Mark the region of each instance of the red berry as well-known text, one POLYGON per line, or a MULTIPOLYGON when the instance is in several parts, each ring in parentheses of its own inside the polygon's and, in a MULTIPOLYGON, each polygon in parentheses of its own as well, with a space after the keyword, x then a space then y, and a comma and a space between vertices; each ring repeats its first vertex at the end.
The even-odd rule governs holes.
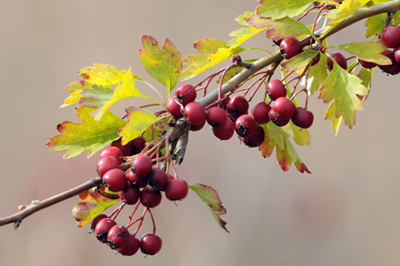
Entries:
POLYGON ((365 68, 370 68, 368 69, 376 67, 376 64, 372 62, 370 62, 360 59, 358 59, 361 65, 365 68))
POLYGON ((303 49, 298 39, 294 37, 290 37, 282 40, 280 44, 280 51, 284 58, 289 59, 293 57, 298 54, 299 54, 303 52, 303 49))
POLYGON ((121 254, 125 256, 131 256, 135 254, 139 249, 140 245, 140 241, 136 237, 131 234, 130 233, 127 241, 125 245, 120 248, 117 249, 117 251, 121 254))
POLYGON ((135 174, 136 176, 140 178, 144 178, 151 173, 153 164, 149 156, 148 156, 144 154, 138 154, 133 160, 132 165, 131 163, 132 170, 135 174))
POLYGON ((272 110, 278 114, 280 116, 285 119, 290 119, 294 114, 296 110, 296 106, 294 105, 292 101, 291 101, 285 97, 281 97, 274 101, 274 102, 272 106, 272 110))
POLYGON ((184 109, 187 116, 189 120, 192 125, 199 125, 203 124, 206 119, 206 113, 203 106, 197 102, 191 102, 187 104, 184 109))
POLYGON ((201 124, 197 125, 193 125, 193 123, 190 127, 190 130, 193 131, 197 131, 201 130, 204 126, 206 121, 205 121, 201 124))
POLYGON ((112 146, 105 148, 100 154, 100 158, 108 156, 113 157, 117 159, 121 162, 124 160, 121 158, 120 157, 124 156, 122 152, 119 148, 114 146, 112 146))
POLYGON ((219 127, 225 124, 227 119, 227 115, 223 108, 217 107, 211 107, 207 112, 207 121, 211 126, 215 127, 219 127))
POLYGON ((155 207, 159 205, 162 199, 162 196, 160 191, 152 188, 153 187, 147 186, 141 190, 140 199, 141 202, 144 206, 149 207, 155 207))
POLYGON ((182 116, 181 106, 176 102, 176 98, 177 97, 173 96, 169 98, 167 104, 167 110, 173 115, 177 117, 182 117, 183 115, 182 116))
POLYGON ((280 116, 275 112, 271 109, 268 114, 272 122, 276 125, 281 127, 284 126, 289 123, 290 119, 287 119, 283 118, 280 116))
POLYGON ((301 107, 297 107, 294 116, 291 118, 293 123, 294 124, 302 128, 308 128, 312 125, 314 117, 312 112, 309 111, 301 107))
POLYGON ((393 26, 389 26, 382 32, 381 39, 382 41, 387 47, 392 48, 398 48, 400 45, 400 31, 397 27, 393 26))
POLYGON ((107 241, 108 233, 111 228, 116 225, 116 222, 113 220, 109 218, 105 218, 105 219, 100 220, 97 224, 95 228, 95 233, 98 240, 103 243, 107 243, 107 241))
POLYGON ((143 235, 140 241, 140 248, 142 253, 150 255, 153 255, 157 253, 161 250, 162 245, 162 241, 161 237, 155 234, 147 233, 143 235))
POLYGON ((389 49, 387 49, 381 53, 383 55, 387 57, 391 60, 391 64, 387 65, 379 65, 377 66, 385 72, 388 73, 390 73, 396 70, 398 64, 395 59, 394 55, 394 51, 389 49))
POLYGON ((109 230, 108 234, 107 239, 111 248, 113 249, 117 249, 122 247, 127 244, 129 237, 130 234, 128 230, 124 226, 120 225, 115 225, 109 230))
POLYGON ((320 53, 318 53, 312 60, 311 66, 313 66, 317 64, 318 64, 318 63, 320 60, 320 53))
MULTIPOLYGON (((344 56, 341 52, 334 52, 330 54, 332 57, 337 63, 340 67, 346 70, 347 68, 347 62, 344 56)), ((333 64, 334 66, 332 59, 330 59, 329 56, 327 62, 331 70, 332 68, 333 70, 333 64)))
POLYGON ((249 115, 242 115, 236 120, 235 124, 235 128, 236 132, 239 136, 244 137, 244 138, 249 137, 255 133, 257 129, 258 125, 256 121, 249 115))
POLYGON ((144 188, 147 184, 147 179, 145 178, 140 178, 136 176, 133 172, 134 171, 129 171, 127 175, 128 180, 134 185, 140 188, 144 188))
POLYGON ((140 191, 138 187, 133 185, 127 185, 123 190, 119 192, 119 195, 122 201, 128 204, 136 204, 139 199, 140 195, 140 191))
POLYGON ((243 114, 247 114, 249 106, 247 99, 242 96, 238 95, 236 95, 230 99, 227 107, 230 112, 234 114, 242 115, 243 114))
POLYGON ((109 218, 106 214, 102 213, 100 214, 91 221, 90 224, 91 229, 94 233, 95 229, 95 228, 98 222, 103 219, 108 218, 109 218))
POLYGON ((158 168, 155 168, 152 172, 150 176, 148 181, 149 185, 156 189, 160 190, 164 190, 167 185, 168 181, 168 177, 166 173, 162 170, 158 168))
POLYGON ((281 97, 286 97, 287 93, 287 91, 285 87, 281 81, 276 79, 272 80, 270 80, 267 84, 266 88, 268 94, 272 100, 275 100, 281 97))
POLYGON ((102 178, 106 185, 109 190, 114 192, 118 192, 122 190, 126 187, 127 183, 125 172, 119 169, 111 169, 104 174, 102 178))
POLYGON ((189 188, 187 183, 185 180, 181 179, 174 179, 169 181, 167 186, 165 190, 165 194, 168 199, 171 200, 181 200, 185 198, 187 196, 189 188))
POLYGON ((400 47, 395 50, 394 51, 394 58, 399 64, 400 62, 400 47))
POLYGON ((271 108, 271 106, 266 103, 263 101, 258 103, 252 108, 251 114, 256 122, 260 123, 258 124, 263 124, 268 123, 270 119, 269 118, 268 113, 271 108))
POLYGON ((194 101, 197 95, 197 94, 194 88, 191 84, 182 84, 176 89, 175 93, 176 99, 184 105, 184 106, 190 102, 194 101))
POLYGON ((119 160, 114 157, 106 156, 104 157, 99 159, 99 160, 97 163, 97 171, 100 177, 103 177, 104 174, 109 171, 109 170, 118 168, 120 162, 119 161, 119 160))
POLYGON ((263 128, 260 126, 258 126, 255 133, 251 136, 247 138, 240 138, 244 143, 247 146, 251 148, 260 146, 264 141, 265 137, 265 133, 263 128))
POLYGON ((227 119, 226 123, 223 126, 219 127, 214 127, 212 128, 213 132, 214 135, 221 140, 226 140, 230 139, 233 135, 235 130, 234 127, 234 125, 231 119, 227 119))
POLYGON ((144 138, 140 136, 129 142, 129 143, 131 147, 131 154, 134 155, 139 153, 145 148, 146 144, 146 142, 144 138))
POLYGON ((118 148, 122 151, 124 157, 125 156, 130 156, 131 154, 131 149, 130 145, 122 145, 121 140, 121 138, 117 140, 112 142, 111 145, 112 146, 114 146, 118 148))

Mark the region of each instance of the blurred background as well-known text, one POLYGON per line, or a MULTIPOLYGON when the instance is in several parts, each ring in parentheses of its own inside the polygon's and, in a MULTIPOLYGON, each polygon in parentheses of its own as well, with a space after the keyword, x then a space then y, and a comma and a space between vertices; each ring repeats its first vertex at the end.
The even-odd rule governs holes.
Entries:
MULTIPOLYGON (((315 121, 310 131, 311 147, 296 147, 298 153, 311 171, 311 175, 299 173, 294 166, 285 174, 279 167, 274 154, 268 159, 263 159, 258 150, 245 147, 235 138, 223 143, 215 138, 207 125, 201 132, 192 133, 185 160, 178 170, 180 176, 191 184, 200 182, 214 187, 219 193, 228 213, 222 217, 228 224, 229 234, 220 228, 199 198, 193 193, 177 205, 165 199, 153 212, 156 220, 157 232, 163 239, 163 247, 159 254, 145 258, 140 252, 132 257, 122 257, 98 242, 87 227, 78 229, 71 213, 73 205, 81 200, 77 197, 36 213, 23 221, 20 228, 14 231, 12 225, 0 227, 0 265, 175 265, 399 265, 400 233, 399 122, 399 77, 388 77, 376 69, 370 96, 365 105, 365 111, 357 112, 357 124, 351 131, 343 125, 337 137, 332 134, 329 121, 323 121, 324 110, 329 107, 314 96, 309 100, 309 108, 315 113, 315 121)), ((101 0, 76 1, 21 1, 1 0, 0 5, 0 86, 1 90, 0 117, 1 218, 16 213, 19 205, 47 198, 84 182, 96 175, 97 154, 88 160, 84 154, 69 160, 62 160, 63 153, 49 152, 45 144, 50 137, 57 134, 56 125, 66 120, 78 122, 73 107, 58 109, 68 94, 64 86, 80 78, 77 71, 94 63, 110 64, 123 69, 132 68, 133 73, 162 89, 144 70, 139 60, 140 34, 151 34, 161 43, 165 37, 172 41, 184 57, 188 54, 197 53, 191 45, 196 39, 217 38, 226 41, 230 40, 229 33, 241 27, 233 20, 245 11, 254 11, 258 1, 222 1, 204 0, 200 2, 176 0, 164 1, 109 1, 101 0)), ((330 44, 365 40, 363 21, 329 39, 330 44)), ((271 51, 276 48, 262 33, 257 37, 245 43, 242 47, 263 47, 271 51)), ((141 104, 138 100, 128 99, 113 107, 112 111, 122 115, 124 107, 141 104)), ((150 220, 146 219, 139 237, 151 228, 150 220)), ((266 54, 250 52, 241 56, 245 59, 266 54)), ((119 218, 122 224, 130 213, 124 211, 119 218)), ((212 72, 207 72, 191 82, 195 83, 212 72)), ((147 93, 147 88, 139 85, 142 92, 147 93)))

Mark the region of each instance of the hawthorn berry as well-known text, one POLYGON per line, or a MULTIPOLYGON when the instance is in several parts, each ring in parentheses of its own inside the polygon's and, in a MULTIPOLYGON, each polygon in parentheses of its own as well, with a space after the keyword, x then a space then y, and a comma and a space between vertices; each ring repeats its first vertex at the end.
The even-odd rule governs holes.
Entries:
POLYGON ((284 126, 289 123, 290 119, 284 118, 283 118, 276 113, 272 108, 267 115, 269 116, 271 121, 276 125, 281 127, 284 126))
POLYGON ((119 160, 120 163, 124 160, 120 157, 124 156, 123 152, 117 147, 115 146, 111 146, 102 150, 102 152, 100 154, 100 158, 102 158, 108 156, 113 157, 119 160))
POLYGON ((155 168, 150 175, 148 181, 149 185, 155 189, 161 190, 163 191, 167 185, 168 181, 168 177, 166 173, 161 169, 159 168, 155 168))
POLYGON ((119 192, 119 195, 122 201, 128 204, 134 204, 138 202, 140 195, 140 191, 138 187, 133 185, 129 185, 119 192))
POLYGON ((127 156, 131 155, 131 149, 130 145, 122 145, 121 141, 121 137, 120 139, 116 140, 111 143, 111 147, 112 146, 119 148, 122 151, 123 155, 123 156, 127 156))
POLYGON ((219 127, 225 124, 227 119, 227 115, 224 109, 223 109, 219 107, 212 107, 207 111, 207 115, 206 119, 209 124, 214 127, 219 127))
MULTIPOLYGON (((347 62, 344 56, 341 52, 334 52, 330 54, 335 61, 336 61, 339 66, 345 70, 347 69, 347 62)), ((333 68, 334 63, 333 63, 332 59, 328 57, 327 63, 328 63, 330 69, 332 70, 333 68)))
POLYGON ((247 99, 240 95, 235 95, 229 100, 228 105, 227 107, 230 112, 238 115, 247 114, 249 106, 247 99))
POLYGON ((206 113, 203 106, 197 102, 191 102, 187 104, 184 109, 187 116, 189 120, 192 125, 200 125, 204 123, 206 119, 206 113))
POLYGON ((265 138, 265 134, 264 129, 260 126, 258 126, 255 133, 251 136, 246 138, 240 137, 241 141, 247 146, 251 148, 260 146, 263 142, 265 138))
POLYGON ((131 165, 133 173, 139 178, 144 178, 151 173, 153 164, 149 156, 148 156, 144 154, 138 154, 133 160, 131 165))
POLYGON ((140 178, 135 175, 132 170, 128 172, 127 177, 129 181, 132 184, 140 188, 144 188, 147 184, 147 179, 145 178, 140 178))
POLYGON ((189 188, 187 183, 185 180, 181 179, 172 179, 174 180, 169 180, 167 187, 165 189, 165 196, 170 200, 181 200, 185 198, 187 196, 189 188))
POLYGON ((187 105, 190 102, 194 101, 197 95, 197 94, 194 87, 190 84, 184 83, 186 84, 182 84, 178 87, 177 88, 175 92, 175 96, 178 101, 182 103, 183 106, 187 105))
POLYGON ((255 133, 257 129, 258 125, 256 121, 254 120, 252 116, 248 115, 242 115, 236 120, 235 124, 235 128, 236 132, 239 136, 244 137, 244 138, 249 137, 255 133))
POLYGON ((129 142, 129 143, 131 147, 131 155, 134 155, 139 153, 145 148, 146 144, 146 143, 145 139, 141 136, 140 136, 129 142))
POLYGON ((103 243, 107 243, 108 233, 111 228, 116 225, 116 222, 113 220, 109 218, 105 218, 105 219, 100 220, 97 224, 95 228, 95 233, 98 240, 103 243))
POLYGON ((162 241, 161 237, 155 234, 149 233, 147 233, 143 235, 140 241, 140 249, 142 253, 150 255, 153 255, 157 253, 161 250, 162 246, 162 241))
POLYGON ((168 112, 169 112, 173 115, 177 117, 182 117, 183 115, 182 116, 181 106, 176 102, 176 98, 177 97, 173 96, 169 98, 167 104, 167 108, 168 112))
POLYGON ((147 186, 141 190, 140 196, 140 200, 143 205, 147 207, 155 207, 159 205, 162 199, 162 196, 160 191, 153 188, 149 186, 147 186))
POLYGON ((399 64, 400 62, 400 47, 394 50, 394 58, 399 64))
POLYGON ((102 213, 100 214, 93 219, 90 223, 91 230, 94 232, 95 230, 95 228, 98 222, 103 219, 108 218, 109 218, 106 214, 102 213))
POLYGON ((128 239, 125 245, 119 248, 117 248, 117 251, 122 255, 127 256, 131 256, 135 254, 136 254, 140 247, 140 241, 134 235, 130 234, 129 235, 128 239))
POLYGON ((280 50, 282 55, 285 59, 289 59, 303 52, 303 49, 299 41, 296 37, 291 37, 283 39, 280 43, 280 50))
POLYGON ((366 68, 370 69, 376 67, 376 64, 372 62, 370 62, 360 59, 358 59, 361 65, 365 68, 366 68))
POLYGON ((270 120, 268 113, 271 108, 272 107, 265 102, 263 101, 256 104, 251 111, 251 114, 255 121, 259 123, 260 124, 264 124, 269 122, 270 120))
POLYGON ((120 164, 119 160, 114 157, 106 156, 101 158, 100 158, 98 162, 97 163, 97 171, 100 177, 103 177, 104 174, 109 171, 109 170, 118 168, 119 164, 120 164))
POLYGON ((296 110, 296 111, 292 118, 291 117, 293 124, 294 124, 302 128, 308 128, 312 125, 314 117, 312 112, 308 111, 308 110, 301 107, 297 107, 296 110))
POLYGON ((201 130, 204 126, 206 122, 205 119, 203 123, 198 125, 194 125, 192 124, 189 129, 192 131, 197 131, 201 130))
POLYGON ((285 97, 281 97, 274 101, 274 102, 272 105, 272 110, 278 114, 280 116, 285 119, 290 119, 294 114, 296 110, 296 107, 293 102, 288 99, 285 97))
POLYGON ((381 39, 381 40, 387 47, 392 48, 398 48, 400 45, 400 31, 397 27, 393 26, 389 26, 382 32, 381 39))
POLYGON ((119 169, 111 169, 104 174, 102 178, 106 185, 109 190, 114 192, 118 192, 122 190, 126 187, 127 183, 125 172, 119 169))
POLYGON ((268 95, 270 96, 271 100, 275 100, 281 97, 286 97, 287 93, 287 91, 285 87, 281 81, 277 79, 273 79, 275 80, 271 80, 268 82, 266 87, 268 95))
POLYGON ((214 135, 221 140, 226 140, 230 139, 233 135, 235 130, 234 125, 231 119, 227 119, 226 123, 223 126, 219 127, 213 127, 212 130, 214 135))
POLYGON ((394 55, 394 51, 390 49, 387 49, 381 53, 383 55, 387 57, 391 60, 391 64, 387 65, 378 65, 379 68, 385 72, 391 74, 396 70, 398 64, 396 60, 395 59, 394 55))
POLYGON ((107 240, 109 244, 112 249, 117 249, 122 247, 127 244, 129 237, 130 234, 128 230, 124 226, 120 225, 115 225, 108 231, 107 240))

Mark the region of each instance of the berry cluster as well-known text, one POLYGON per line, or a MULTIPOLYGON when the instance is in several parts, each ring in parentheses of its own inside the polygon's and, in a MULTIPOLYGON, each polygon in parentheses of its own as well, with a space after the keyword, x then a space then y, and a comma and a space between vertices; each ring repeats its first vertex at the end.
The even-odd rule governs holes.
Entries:
POLYGON ((127 145, 121 145, 121 141, 116 141, 109 147, 104 149, 101 153, 97 165, 97 172, 102 179, 109 192, 102 192, 107 197, 112 197, 117 194, 123 203, 110 217, 102 214, 95 218, 91 223, 92 229, 100 242, 108 244, 111 248, 116 250, 123 255, 129 256, 134 254, 140 249, 145 254, 154 255, 161 249, 162 241, 160 237, 155 234, 155 228, 154 219, 150 209, 160 205, 162 198, 162 191, 167 199, 174 201, 183 199, 187 196, 189 188, 187 182, 182 179, 178 179, 168 173, 166 164, 161 168, 156 158, 153 158, 155 154, 149 156, 143 152, 152 147, 151 143, 146 146, 146 142, 144 138, 140 136, 132 141, 127 145), (138 204, 130 217, 127 227, 115 223, 115 218, 125 205, 138 204), (135 237, 142 224, 144 217, 148 211, 151 216, 153 224, 153 233, 147 233, 139 240, 135 237), (144 205, 145 209, 143 215, 135 221, 131 219, 140 205, 144 205), (140 222, 134 234, 129 233, 128 228, 138 222, 140 222), (110 218, 115 214, 114 219, 110 218))

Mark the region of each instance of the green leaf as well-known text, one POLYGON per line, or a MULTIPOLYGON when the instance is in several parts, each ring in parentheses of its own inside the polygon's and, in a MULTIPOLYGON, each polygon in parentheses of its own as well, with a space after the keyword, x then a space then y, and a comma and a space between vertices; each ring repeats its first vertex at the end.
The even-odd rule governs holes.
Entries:
POLYGON ((292 162, 293 162, 299 172, 304 173, 304 172, 311 173, 306 166, 302 161, 295 150, 293 146, 288 138, 288 134, 281 128, 270 122, 260 126, 264 127, 265 137, 264 142, 258 147, 264 157, 270 157, 275 147, 276 147, 276 153, 277 159, 283 171, 288 171, 290 167, 292 162))
POLYGON ((198 183, 193 185, 189 185, 189 189, 190 187, 200 198, 205 204, 208 208, 216 220, 220 227, 229 233, 229 232, 226 227, 226 222, 221 219, 220 215, 226 214, 226 210, 223 206, 218 193, 216 190, 211 187, 201 184, 198 183))
POLYGON ((342 116, 336 118, 334 112, 334 102, 331 102, 331 103, 326 111, 324 119, 327 120, 328 120, 332 119, 331 128, 335 136, 337 136, 338 133, 340 128, 341 123, 343 119, 342 116))
POLYGON ((141 38, 142 45, 144 49, 139 51, 140 58, 143 65, 147 72, 157 81, 164 85, 168 88, 168 96, 170 91, 175 87, 177 83, 182 70, 182 60, 181 56, 179 52, 174 45, 169 39, 165 39, 161 50, 156 39, 149 35, 142 35, 141 38))
POLYGON ((308 78, 307 83, 307 90, 309 94, 309 95, 313 95, 319 88, 320 86, 328 76, 326 67, 327 63, 327 57, 324 53, 320 53, 320 58, 319 62, 315 65, 310 67, 310 69, 307 75, 308 78))
MULTIPOLYGON (((73 217, 76 219, 78 227, 83 227, 90 223, 96 217, 110 207, 120 201, 120 197, 116 197, 116 199, 111 199, 103 196, 99 193, 97 188, 93 188, 79 194, 79 196, 83 201, 76 204, 75 205, 72 211, 73 217)), ((104 191, 105 187, 99 188, 104 191)))
POLYGON ((125 126, 122 126, 118 133, 122 138, 122 145, 125 145, 132 140, 136 138, 153 124, 165 120, 165 117, 160 118, 156 116, 152 113, 146 110, 135 107, 131 107, 126 109, 127 113, 127 117, 129 121, 125 126))
POLYGON ((122 70, 110 65, 94 64, 93 67, 87 67, 78 71, 78 72, 85 80, 87 82, 98 85, 104 87, 110 87, 119 83, 122 82, 123 78, 125 75, 125 70, 122 70))
MULTIPOLYGON (((99 107, 101 111, 101 109, 104 105, 112 99, 112 97, 114 90, 110 88, 105 88, 101 86, 94 84, 92 84, 90 88, 86 89, 84 89, 82 93, 82 97, 80 99, 79 104, 82 106, 98 109, 99 107)), ((93 113, 92 116, 94 116, 93 113)))
POLYGON ((64 155, 65 160, 66 159, 74 157, 87 150, 91 149, 88 155, 89 158, 95 153, 107 146, 111 142, 119 138, 118 130, 127 123, 126 122, 110 112, 106 112, 98 122, 89 114, 96 109, 80 106, 75 109, 77 115, 83 123, 77 123, 66 121, 58 125, 57 129, 62 135, 57 135, 50 138, 46 145, 51 151, 67 151, 64 155))
POLYGON ((291 120, 287 125, 283 127, 284 130, 292 135, 293 139, 297 145, 302 146, 307 145, 308 147, 311 143, 310 139, 310 135, 308 129, 303 129, 293 124, 291 120))
POLYGON ((307 66, 310 62, 319 52, 314 50, 307 50, 281 63, 281 68, 285 71, 299 70, 307 66))
POLYGON ((372 80, 374 68, 370 69, 362 68, 357 76, 362 80, 362 85, 368 89, 367 94, 360 100, 364 101, 368 98, 370 91, 372 80))
POLYGON ((272 38, 276 37, 280 39, 287 38, 293 36, 307 35, 311 35, 311 31, 302 23, 287 17, 284 18, 271 21, 271 27, 269 27, 266 31, 266 35, 268 38, 272 38))
POLYGON ((334 102, 334 114, 336 118, 343 117, 345 124, 351 128, 355 123, 355 110, 363 110, 363 104, 359 97, 367 94, 367 89, 362 84, 361 79, 349 73, 338 65, 335 60, 333 60, 334 64, 332 71, 322 85, 318 97, 327 103, 333 100, 334 102))
POLYGON ((270 17, 273 19, 277 19, 282 18, 287 16, 292 17, 296 16, 302 13, 310 4, 314 2, 313 0, 276 0, 272 1, 268 0, 257 0, 262 4, 256 8, 256 14, 260 15, 264 17, 270 17))
POLYGON ((266 28, 264 28, 258 29, 254 27, 245 27, 247 28, 242 28, 237 30, 230 33, 229 36, 234 37, 236 37, 235 38, 231 40, 226 44, 231 48, 236 48, 247 40, 261 32, 266 28))
POLYGON ((341 14, 337 16, 327 25, 331 26, 330 30, 331 29, 335 27, 337 25, 343 20, 353 13, 358 9, 365 6, 370 0, 345 0, 340 4, 338 8, 338 12, 341 14))
POLYGON ((350 43, 339 45, 331 46, 349 52, 366 61, 375 63, 381 65, 387 65, 391 64, 391 60, 387 57, 381 54, 381 53, 387 49, 385 45, 381 42, 366 42, 362 43, 350 43))
POLYGON ((382 31, 385 25, 386 15, 387 14, 379 14, 368 18, 366 21, 365 25, 367 28, 365 34, 365 36, 369 38, 375 36, 379 35, 382 31))

